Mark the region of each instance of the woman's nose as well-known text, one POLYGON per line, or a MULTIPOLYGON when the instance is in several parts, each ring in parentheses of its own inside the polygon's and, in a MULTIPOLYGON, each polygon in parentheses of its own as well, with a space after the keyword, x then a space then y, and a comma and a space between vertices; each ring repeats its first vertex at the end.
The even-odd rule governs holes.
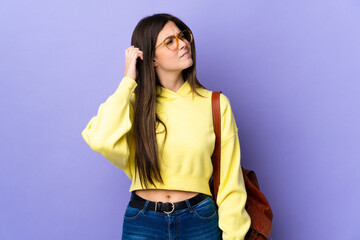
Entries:
POLYGON ((188 42, 184 39, 180 39, 178 40, 179 42, 179 49, 180 49, 184 48, 187 44, 188 42))

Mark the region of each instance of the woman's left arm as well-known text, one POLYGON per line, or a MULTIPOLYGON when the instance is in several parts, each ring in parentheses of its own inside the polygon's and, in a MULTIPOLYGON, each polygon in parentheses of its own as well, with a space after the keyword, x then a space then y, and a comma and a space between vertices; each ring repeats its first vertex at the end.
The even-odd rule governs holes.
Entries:
POLYGON ((220 176, 220 184, 217 197, 217 201, 219 218, 219 226, 223 233, 223 240, 243 240, 251 224, 251 219, 245 209, 245 205, 247 197, 240 161, 241 155, 238 134, 238 130, 236 124, 228 98, 224 95, 220 93, 221 125, 221 153, 220 176))

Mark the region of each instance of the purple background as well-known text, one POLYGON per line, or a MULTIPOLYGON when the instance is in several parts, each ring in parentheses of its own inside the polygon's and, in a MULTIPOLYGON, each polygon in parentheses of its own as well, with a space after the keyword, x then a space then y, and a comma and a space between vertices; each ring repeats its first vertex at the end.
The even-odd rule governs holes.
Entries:
POLYGON ((193 30, 197 46, 199 81, 211 90, 220 90, 230 99, 238 126, 242 152, 242 166, 256 170, 261 188, 271 204, 274 214, 272 238, 284 240, 323 239, 358 239, 359 207, 360 104, 360 2, 355 0, 253 1, 155 1, 44 1, 0 1, 0 94, 1 98, 0 139, 0 240, 37 240, 120 239, 123 214, 130 195, 128 191, 130 183, 125 174, 100 155, 92 151, 81 138, 81 132, 98 108, 115 90, 123 75, 124 51, 129 45, 133 28, 142 17, 159 12, 169 12, 183 19, 193 30))

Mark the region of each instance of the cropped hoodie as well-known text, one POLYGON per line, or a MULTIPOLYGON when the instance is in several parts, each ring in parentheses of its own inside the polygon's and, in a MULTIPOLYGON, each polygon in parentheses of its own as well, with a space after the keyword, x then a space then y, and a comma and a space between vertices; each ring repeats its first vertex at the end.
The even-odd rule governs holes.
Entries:
MULTIPOLYGON (((203 97, 194 94, 194 98, 189 84, 186 80, 178 91, 174 92, 161 86, 157 85, 157 93, 156 112, 167 128, 167 137, 161 153, 159 151, 159 167, 164 183, 155 182, 158 189, 179 190, 203 193, 211 196, 209 182, 213 169, 211 159, 215 144, 215 135, 213 125, 211 101, 211 91, 204 88, 195 88, 203 97)), ((100 153, 114 165, 123 170, 132 181, 129 192, 136 190, 143 189, 140 183, 139 174, 135 174, 135 147, 131 132, 132 128, 133 112, 135 97, 134 90, 137 85, 135 79, 124 77, 114 93, 103 103, 99 107, 97 115, 91 118, 86 127, 82 132, 82 136, 88 145, 96 152, 100 153)), ((245 203, 247 197, 240 164, 240 148, 238 136, 238 131, 228 98, 224 94, 220 94, 221 124, 221 150, 220 183, 217 199, 219 222, 219 227, 223 233, 223 240, 242 240, 250 227, 250 218, 245 209, 245 203)), ((158 123, 156 131, 158 145, 160 150, 164 139, 164 126, 158 123)), ((149 184, 148 189, 156 188, 149 184)))

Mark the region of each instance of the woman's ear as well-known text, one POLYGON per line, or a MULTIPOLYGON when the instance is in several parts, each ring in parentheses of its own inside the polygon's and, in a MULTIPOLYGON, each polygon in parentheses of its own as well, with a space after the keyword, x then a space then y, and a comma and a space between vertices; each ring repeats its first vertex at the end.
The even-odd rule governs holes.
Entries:
POLYGON ((153 59, 153 66, 156 67, 158 66, 157 59, 155 56, 153 59))

